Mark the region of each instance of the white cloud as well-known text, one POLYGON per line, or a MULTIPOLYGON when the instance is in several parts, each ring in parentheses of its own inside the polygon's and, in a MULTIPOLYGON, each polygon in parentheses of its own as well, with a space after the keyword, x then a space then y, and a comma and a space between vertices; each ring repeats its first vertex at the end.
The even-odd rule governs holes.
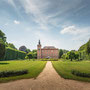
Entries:
POLYGON ((14 24, 20 24, 20 21, 14 20, 14 24))
POLYGON ((16 8, 16 6, 14 2, 14 0, 8 0, 8 3, 12 5, 12 6, 16 8))
MULTIPOLYGON (((77 1, 79 0, 75 0, 73 1, 71 0, 71 3, 68 3, 68 1, 64 1, 67 3, 63 3, 63 2, 62 0, 58 1, 57 0, 57 4, 56 1, 46 0, 19 0, 20 4, 22 4, 21 6, 24 8, 25 12, 25 13, 30 15, 31 18, 31 16, 33 17, 32 20, 36 22, 38 25, 39 29, 44 30, 50 30, 50 24, 53 28, 55 26, 59 26, 57 25, 61 23, 59 22, 67 22, 62 20, 65 19, 61 17, 60 19, 60 16, 58 20, 58 15, 61 16, 59 15, 63 16, 62 15, 73 7, 79 6, 78 5, 81 1, 82 0, 77 1), (53 9, 55 10, 52 10, 52 7, 54 7, 56 6, 58 7, 53 9), (53 12, 51 13, 48 12, 53 12), (64 9, 63 7, 64 5, 64 9)), ((18 8, 16 5, 15 1, 13 0, 8 0, 9 3, 16 8, 17 12, 19 11, 17 10, 18 8)))
POLYGON ((79 28, 75 26, 67 26, 69 27, 64 27, 63 30, 60 31, 61 35, 62 34, 72 35, 71 38, 72 41, 76 41, 78 44, 78 41, 80 45, 80 41, 82 44, 84 41, 84 44, 86 40, 87 41, 90 37, 90 27, 87 27, 79 28))
POLYGON ((40 29, 47 30, 48 30, 47 21, 48 23, 48 16, 44 16, 46 15, 42 12, 45 11, 43 9, 47 7, 48 3, 48 2, 39 1, 37 0, 38 1, 30 0, 22 0, 24 1, 21 0, 22 5, 24 8, 27 15, 28 13, 31 17, 32 14, 33 18, 34 21, 36 21, 34 22, 38 24, 40 29))
POLYGON ((87 33, 88 31, 81 28, 81 29, 76 27, 76 26, 73 25, 73 26, 64 27, 60 32, 62 34, 70 34, 75 35, 87 33))

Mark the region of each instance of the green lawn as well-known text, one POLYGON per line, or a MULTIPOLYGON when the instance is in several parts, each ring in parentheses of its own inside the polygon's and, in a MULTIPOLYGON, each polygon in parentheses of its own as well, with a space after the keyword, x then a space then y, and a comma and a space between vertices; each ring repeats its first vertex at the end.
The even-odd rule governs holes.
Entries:
POLYGON ((15 61, 0 61, 0 72, 3 71, 7 71, 5 70, 9 71, 13 71, 24 70, 28 70, 28 74, 26 74, 18 76, 8 77, 0 78, 0 84, 2 82, 6 82, 19 79, 32 78, 36 78, 40 73, 42 71, 46 64, 46 61, 36 61, 22 60, 17 60, 15 61))
POLYGON ((76 70, 81 72, 84 73, 90 73, 90 61, 75 61, 77 62, 73 61, 75 62, 67 61, 52 61, 53 66, 56 70, 58 74, 62 77, 66 79, 72 79, 82 81, 90 82, 90 78, 82 77, 73 75, 71 72, 72 70, 76 70))

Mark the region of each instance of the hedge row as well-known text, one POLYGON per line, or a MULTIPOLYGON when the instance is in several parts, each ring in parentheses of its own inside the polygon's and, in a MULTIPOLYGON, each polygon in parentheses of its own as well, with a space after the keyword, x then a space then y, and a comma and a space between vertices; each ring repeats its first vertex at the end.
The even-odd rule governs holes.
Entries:
POLYGON ((72 74, 77 76, 90 78, 90 73, 83 73, 79 71, 73 70, 72 69, 72 74))
POLYGON ((0 38, 0 59, 2 59, 4 57, 5 53, 5 44, 0 38))
POLYGON ((6 71, 0 72, 0 78, 5 77, 9 77, 14 76, 23 75, 28 73, 28 70, 22 70, 18 71, 6 71))
POLYGON ((90 54, 88 55, 85 50, 84 51, 80 51, 79 53, 80 59, 85 60, 90 60, 90 54))
POLYGON ((43 58, 42 59, 38 59, 38 60, 45 61, 58 61, 58 59, 50 58, 51 59, 43 58))
POLYGON ((20 51, 15 49, 9 48, 11 47, 6 47, 5 56, 4 60, 10 60, 21 59, 25 59, 26 53, 24 51, 20 51))

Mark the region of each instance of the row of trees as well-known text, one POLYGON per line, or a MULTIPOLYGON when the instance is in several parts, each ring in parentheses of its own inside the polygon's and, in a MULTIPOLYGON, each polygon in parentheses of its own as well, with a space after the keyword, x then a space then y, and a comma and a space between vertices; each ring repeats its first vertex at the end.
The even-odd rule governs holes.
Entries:
POLYGON ((4 57, 5 53, 5 44, 1 38, 0 41, 0 59, 2 59, 4 57))
POLYGON ((71 51, 64 50, 60 49, 59 56, 61 58, 66 59, 70 59, 72 62, 73 58, 75 60, 89 60, 90 58, 90 39, 88 42, 80 47, 78 51, 73 50, 71 51))
POLYGON ((6 42, 6 38, 4 33, 0 30, 0 60, 8 60, 21 59, 25 59, 26 53, 27 52, 17 50, 17 48, 11 43, 6 42))
POLYGON ((0 59, 2 59, 4 57, 5 53, 5 40, 6 42, 5 38, 5 34, 0 30, 0 59))
POLYGON ((30 52, 26 55, 25 59, 36 59, 37 57, 37 50, 34 50, 30 52))
POLYGON ((68 53, 62 55, 62 58, 66 59, 70 59, 72 62, 73 58, 75 60, 79 60, 79 53, 75 51, 71 50, 73 51, 66 52, 68 53))

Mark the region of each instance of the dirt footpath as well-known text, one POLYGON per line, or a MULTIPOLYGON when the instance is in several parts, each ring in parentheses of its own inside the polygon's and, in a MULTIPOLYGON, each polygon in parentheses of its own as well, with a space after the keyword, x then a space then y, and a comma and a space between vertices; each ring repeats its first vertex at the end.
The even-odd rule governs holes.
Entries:
POLYGON ((90 83, 82 82, 71 80, 61 78, 56 72, 53 67, 50 61, 48 62, 47 62, 46 66, 42 73, 36 78, 38 79, 27 79, 19 80, 7 83, 4 83, 0 84, 0 90, 90 90, 90 83))

